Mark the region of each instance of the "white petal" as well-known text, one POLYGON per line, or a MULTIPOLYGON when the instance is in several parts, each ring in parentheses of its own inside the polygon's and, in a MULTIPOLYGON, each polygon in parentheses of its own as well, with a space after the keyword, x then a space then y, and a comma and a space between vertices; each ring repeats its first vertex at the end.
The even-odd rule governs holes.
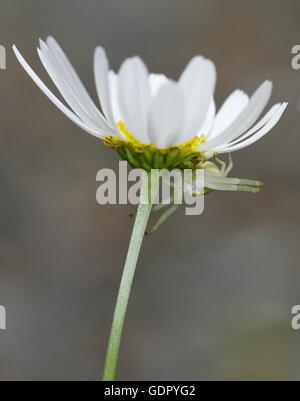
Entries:
POLYGON ((226 99, 216 116, 213 126, 212 130, 208 136, 208 140, 216 137, 222 132, 230 126, 235 119, 236 119, 249 103, 249 98, 247 94, 240 90, 236 90, 226 99))
POLYGON ((256 91, 250 100, 248 105, 237 118, 223 133, 201 145, 202 150, 214 149, 214 148, 230 142, 235 139, 241 135, 253 125, 262 112, 269 100, 271 96, 272 90, 272 83, 269 81, 265 81, 256 91))
POLYGON ((110 95, 108 78, 109 70, 109 63, 104 49, 100 47, 95 49, 94 58, 94 71, 96 86, 97 91, 99 99, 103 112, 107 119, 110 123, 113 128, 115 122, 114 122, 110 95))
POLYGON ((105 131, 99 128, 97 131, 91 130, 90 127, 83 123, 81 119, 61 102, 46 86, 32 69, 26 61, 18 50, 14 44, 13 50, 18 60, 22 66, 28 74, 42 91, 61 111, 71 120, 81 128, 91 134, 97 137, 102 138, 105 133, 105 131))
POLYGON ((216 151, 233 146, 234 145, 243 141, 249 137, 254 134, 270 121, 275 115, 279 109, 282 105, 281 103, 274 105, 262 119, 253 127, 243 135, 235 140, 226 145, 216 148, 216 151))
POLYGON ((209 60, 207 60, 200 56, 196 56, 188 65, 179 80, 179 84, 183 91, 185 99, 186 111, 186 119, 183 126, 182 137, 182 142, 197 134, 200 128, 203 124, 209 108, 214 92, 216 80, 216 70, 214 64, 209 60))
POLYGON ((108 77, 109 83, 109 89, 110 93, 111 101, 113 116, 114 121, 117 122, 124 121, 124 117, 121 112, 119 104, 119 78, 117 74, 113 71, 111 70, 108 77))
POLYGON ((210 132, 214 122, 216 114, 216 107, 214 99, 211 102, 207 115, 206 115, 204 123, 200 130, 198 134, 200 135, 204 134, 207 137, 209 135, 209 131, 210 132))
POLYGON ((135 57, 127 60, 122 65, 119 74, 119 100, 120 108, 125 120, 127 127, 132 134, 143 143, 149 143, 149 138, 147 132, 147 120, 151 97, 150 87, 148 79, 148 72, 146 66, 140 58, 135 57))
POLYGON ((150 86, 152 97, 155 97, 157 94, 160 87, 168 81, 168 79, 165 75, 161 74, 150 74, 149 79, 150 86))
POLYGON ((63 74, 56 69, 53 63, 53 57, 49 51, 47 46, 44 42, 40 41, 41 49, 37 49, 39 57, 44 67, 48 73, 54 83, 58 89, 61 93, 65 100, 73 110, 82 120, 85 123, 90 127, 94 128, 97 126, 89 113, 74 93, 74 92, 66 80, 64 80, 63 74))
MULTIPOLYGON (((112 129, 98 109, 85 88, 72 65, 63 51, 54 38, 48 36, 47 40, 48 52, 48 56, 51 55, 51 59, 52 65, 62 88, 64 92, 68 86, 69 91, 77 101, 77 102, 85 112, 90 116, 90 120, 97 125, 99 121, 101 125, 105 125, 107 131, 112 129)), ((46 48, 46 44, 44 44, 44 48, 46 48)), ((63 97, 64 93, 62 93, 63 97)))
POLYGON ((182 122, 182 115, 184 108, 183 96, 178 85, 172 82, 168 82, 159 89, 158 93, 151 106, 149 114, 149 135, 152 142, 158 147, 163 148, 175 144, 182 122))
POLYGON ((251 145, 252 144, 256 142, 269 132, 277 123, 280 119, 282 115, 288 104, 289 103, 283 103, 279 109, 277 111, 271 120, 266 124, 265 124, 263 128, 249 138, 233 146, 229 146, 226 148, 220 151, 220 153, 226 153, 236 151, 251 145))

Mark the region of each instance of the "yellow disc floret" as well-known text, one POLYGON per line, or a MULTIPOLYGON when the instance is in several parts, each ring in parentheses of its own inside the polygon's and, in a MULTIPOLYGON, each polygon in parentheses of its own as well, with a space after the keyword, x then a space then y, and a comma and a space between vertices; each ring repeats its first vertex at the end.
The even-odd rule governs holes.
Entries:
POLYGON ((117 125, 123 137, 106 136, 103 143, 107 146, 115 149, 123 160, 127 160, 130 165, 135 168, 141 168, 149 171, 152 169, 167 169, 171 170, 176 168, 181 169, 194 168, 199 168, 199 164, 205 162, 206 160, 203 154, 199 149, 199 145, 207 140, 204 135, 199 136, 195 136, 190 140, 182 144, 163 148, 159 148, 153 144, 146 145, 137 140, 133 134, 129 132, 124 122, 118 122, 117 125))

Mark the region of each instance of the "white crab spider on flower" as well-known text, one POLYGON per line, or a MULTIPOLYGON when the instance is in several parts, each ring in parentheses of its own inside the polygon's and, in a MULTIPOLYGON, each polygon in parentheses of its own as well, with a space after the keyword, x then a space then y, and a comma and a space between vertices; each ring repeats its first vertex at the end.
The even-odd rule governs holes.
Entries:
POLYGON ((173 81, 164 75, 150 74, 144 62, 138 57, 129 58, 124 61, 117 74, 111 70, 104 50, 99 46, 94 52, 94 72, 97 91, 101 107, 101 111, 91 98, 68 59, 54 38, 50 37, 45 41, 40 40, 38 54, 43 65, 64 99, 66 104, 51 92, 32 69, 14 45, 13 49, 20 63, 38 86, 60 110, 76 124, 88 133, 100 138, 107 144, 117 150, 123 159, 127 159, 133 167, 156 168, 205 168, 209 172, 208 177, 215 173, 215 185, 211 179, 212 187, 218 188, 217 181, 222 184, 222 177, 225 184, 226 174, 222 174, 220 169, 215 170, 216 163, 208 160, 219 154, 234 152, 255 143, 270 131, 280 119, 288 103, 276 103, 261 120, 257 121, 271 97, 272 85, 271 81, 265 81, 250 98, 244 91, 236 90, 230 95, 217 113, 214 98, 216 79, 216 70, 213 62, 201 56, 194 57, 185 69, 177 82, 173 81))

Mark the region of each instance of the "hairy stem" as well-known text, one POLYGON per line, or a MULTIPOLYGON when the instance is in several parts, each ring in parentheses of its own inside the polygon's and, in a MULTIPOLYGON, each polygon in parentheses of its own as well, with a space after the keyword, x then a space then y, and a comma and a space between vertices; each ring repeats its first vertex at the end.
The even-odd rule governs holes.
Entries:
POLYGON ((103 378, 104 381, 111 381, 115 380, 116 372, 118 363, 120 346, 126 313, 139 254, 151 211, 154 197, 158 187, 158 181, 154 179, 151 183, 151 188, 149 191, 149 176, 145 173, 142 181, 140 201, 131 238, 122 278, 116 304, 107 352, 103 378))

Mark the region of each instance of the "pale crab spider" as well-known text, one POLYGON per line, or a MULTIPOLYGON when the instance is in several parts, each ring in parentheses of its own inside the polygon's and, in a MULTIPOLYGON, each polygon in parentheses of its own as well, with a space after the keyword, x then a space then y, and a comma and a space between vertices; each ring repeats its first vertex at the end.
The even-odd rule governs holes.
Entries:
MULTIPOLYGON (((219 169, 214 163, 211 163, 213 167, 212 170, 204 169, 205 178, 204 179, 205 185, 198 191, 196 183, 196 191, 194 188, 195 183, 191 186, 190 195, 194 197, 199 196, 203 196, 212 192, 215 190, 232 191, 243 191, 257 193, 263 184, 259 181, 247 180, 235 178, 229 178, 228 175, 232 170, 234 165, 232 155, 233 154, 229 153, 228 160, 228 164, 224 161, 220 159, 215 154, 214 159, 219 163, 220 167, 219 169)), ((181 205, 174 202, 174 197, 171 196, 168 201, 154 206, 152 210, 153 212, 157 212, 166 207, 170 206, 160 217, 155 225, 145 234, 149 235, 152 234, 173 214, 178 210, 181 205)))

